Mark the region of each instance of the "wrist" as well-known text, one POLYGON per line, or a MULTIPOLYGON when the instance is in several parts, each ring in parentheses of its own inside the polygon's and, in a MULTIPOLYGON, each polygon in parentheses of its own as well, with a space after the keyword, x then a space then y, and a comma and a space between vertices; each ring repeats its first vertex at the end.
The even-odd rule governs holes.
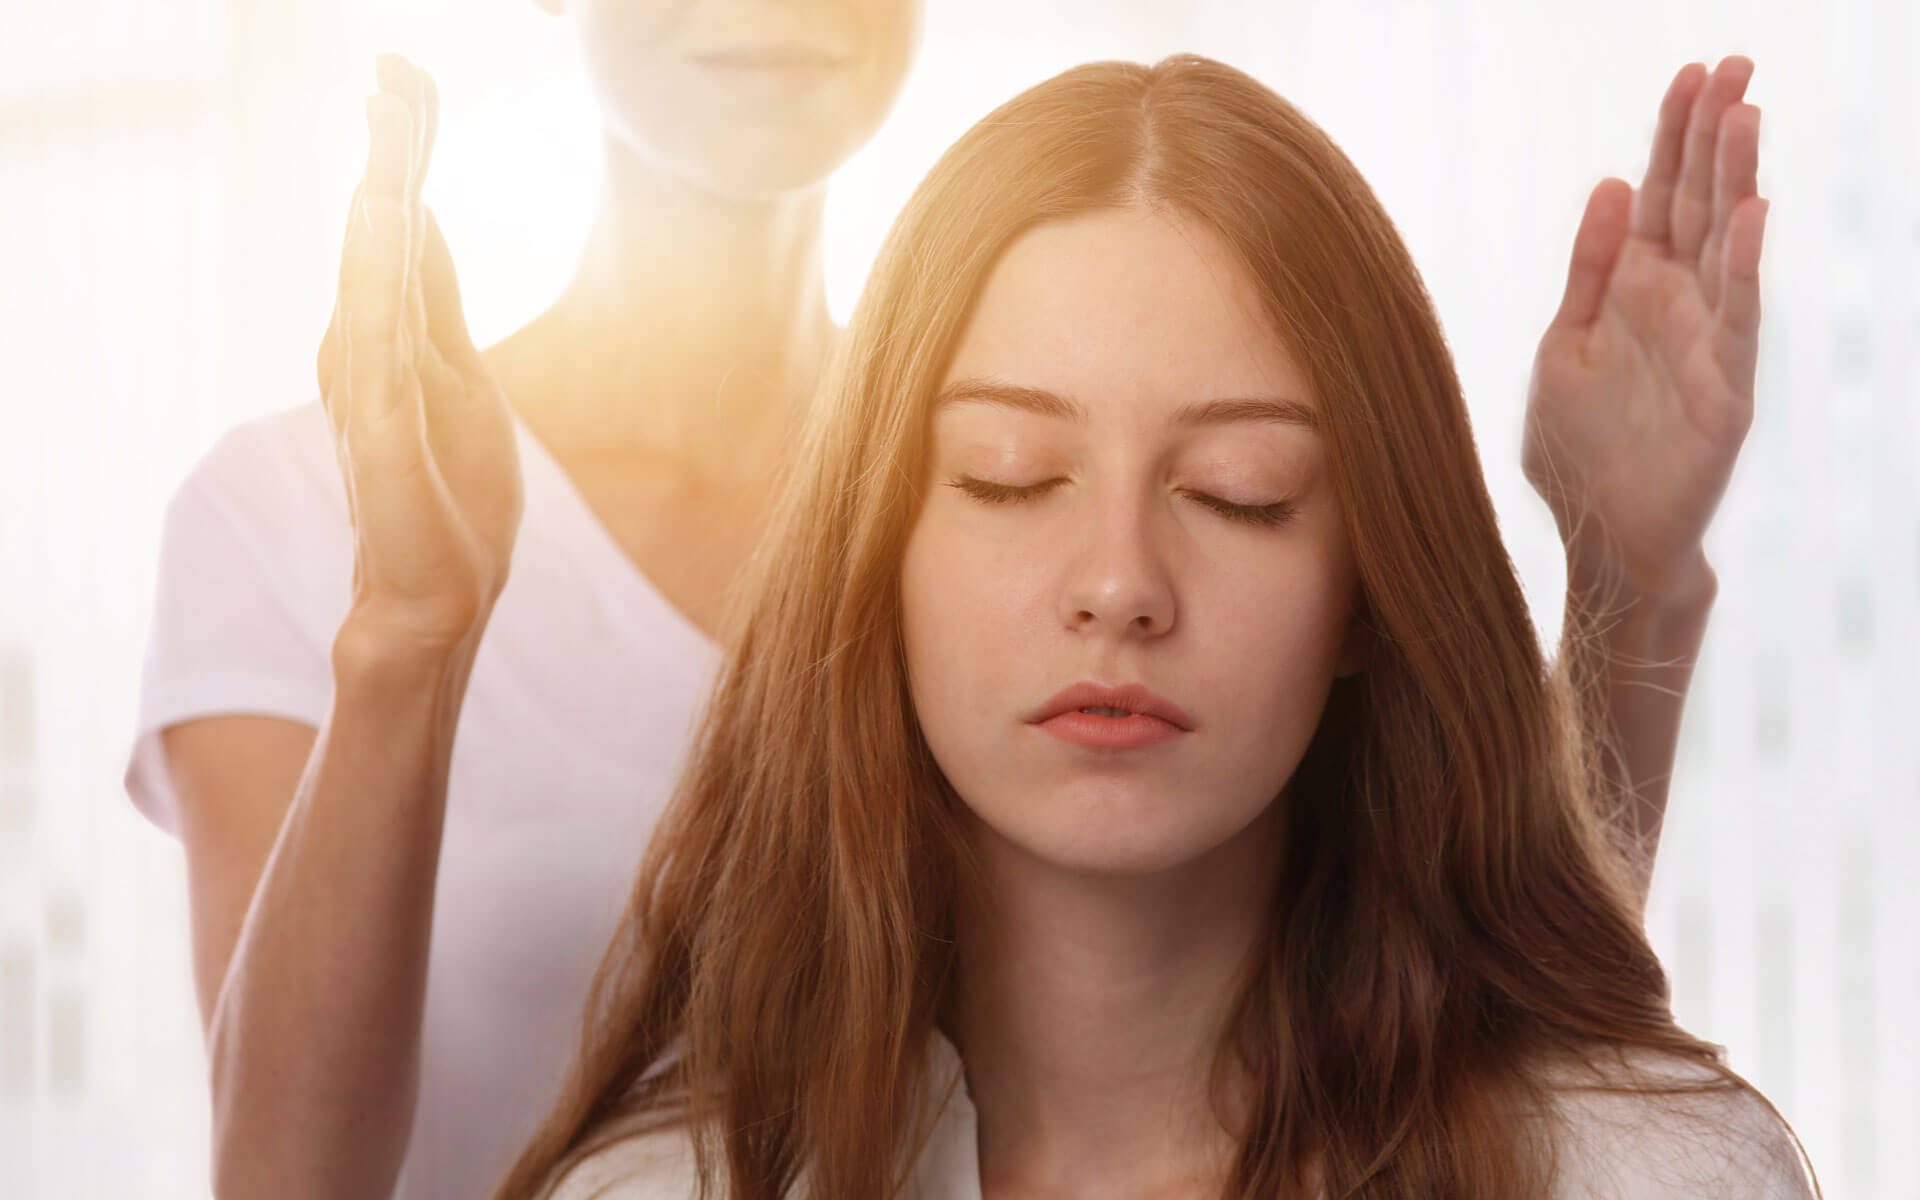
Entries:
POLYGON ((1629 608, 1652 614, 1665 613, 1679 615, 1709 608, 1718 590, 1717 574, 1699 549, 1690 557, 1654 573, 1632 571, 1615 556, 1590 545, 1566 541, 1568 592, 1614 613, 1629 608))
POLYGON ((1569 566, 1569 631, 1576 611, 1598 621, 1596 633, 1615 651, 1649 659, 1690 658, 1701 645, 1718 587, 1717 575, 1702 556, 1694 565, 1666 577, 1658 587, 1638 587, 1618 574, 1584 564, 1569 566))
POLYGON ((363 683, 376 688, 406 687, 412 684, 437 684, 467 671, 475 657, 484 621, 463 636, 429 633, 356 608, 350 610, 336 634, 330 653, 336 677, 341 682, 363 683))

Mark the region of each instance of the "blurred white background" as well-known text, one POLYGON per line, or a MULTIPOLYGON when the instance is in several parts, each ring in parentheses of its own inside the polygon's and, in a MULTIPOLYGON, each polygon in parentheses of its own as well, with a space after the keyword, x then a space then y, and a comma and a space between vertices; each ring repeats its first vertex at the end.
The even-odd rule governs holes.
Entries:
MULTIPOLYGON (((1504 528, 1550 647, 1556 642, 1564 576, 1554 527, 1518 472, 1518 433, 1532 348, 1555 303, 1585 191, 1605 173, 1639 180, 1660 94, 1680 63, 1742 51, 1759 62, 1750 97, 1764 109, 1761 191, 1773 198, 1764 270, 1766 310, 1757 420, 1709 546, 1722 586, 1688 714, 1650 918, 1684 1025, 1720 1044, 1796 1125, 1832 1197, 1920 1197, 1920 869, 1920 381, 1913 347, 1920 332, 1920 95, 1911 76, 1920 41, 1912 0, 1614 0, 1606 4, 1483 0, 931 0, 925 46, 895 118, 834 183, 830 213, 830 298, 844 319, 890 218, 935 155, 970 122, 1016 90, 1080 60, 1200 50, 1252 71, 1318 119, 1370 176, 1421 264, 1456 351, 1504 528)), ((184 868, 178 845, 140 819, 121 791, 163 504, 193 463, 231 423, 310 400, 348 200, 361 165, 372 54, 395 48, 436 74, 444 107, 428 194, 458 261, 474 334, 484 345, 536 313, 569 273, 595 190, 597 130, 567 30, 523 0, 10 0, 0 18, 0 1192, 23 1198, 120 1196, 205 1200, 208 1123, 204 1060, 189 970, 184 868)))

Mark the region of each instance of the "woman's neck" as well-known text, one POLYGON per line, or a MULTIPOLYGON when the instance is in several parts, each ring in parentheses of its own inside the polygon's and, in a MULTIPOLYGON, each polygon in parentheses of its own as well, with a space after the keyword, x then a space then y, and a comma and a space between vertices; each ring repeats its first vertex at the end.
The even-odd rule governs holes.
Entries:
POLYGON ((1277 852, 1265 817, 1205 858, 1151 877, 1098 878, 1061 872, 984 830, 976 830, 995 902, 961 911, 961 990, 953 1030, 979 1117, 981 1177, 991 1190, 1110 1196, 1215 1194, 1234 1160, 1245 1106, 1244 1080, 1233 1080, 1220 1113, 1208 1088, 1213 1056, 1250 954, 1267 929, 1277 852))
POLYGON ((516 403, 558 452, 610 457, 663 456, 723 476, 778 448, 816 384, 836 332, 827 311, 821 252, 824 187, 770 197, 738 198, 707 192, 673 171, 641 163, 616 143, 609 143, 598 210, 575 275, 550 310, 496 348, 516 403))

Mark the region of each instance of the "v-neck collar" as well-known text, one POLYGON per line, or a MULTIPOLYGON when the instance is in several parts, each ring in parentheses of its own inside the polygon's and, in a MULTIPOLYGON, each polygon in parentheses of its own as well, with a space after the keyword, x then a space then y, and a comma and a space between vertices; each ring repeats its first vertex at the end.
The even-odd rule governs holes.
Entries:
POLYGON ((615 628, 632 628, 636 611, 654 610, 681 634, 709 652, 717 652, 719 644, 667 598, 622 547, 558 459, 521 416, 508 405, 520 442, 523 482, 530 484, 542 476, 559 509, 571 511, 563 517, 570 535, 568 539, 591 566, 594 579, 602 584, 601 599, 615 628))

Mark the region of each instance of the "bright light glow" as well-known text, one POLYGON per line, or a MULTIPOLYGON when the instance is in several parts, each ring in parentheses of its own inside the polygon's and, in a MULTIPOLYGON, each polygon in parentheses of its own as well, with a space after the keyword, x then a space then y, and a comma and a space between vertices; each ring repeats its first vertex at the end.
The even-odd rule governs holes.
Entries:
MULTIPOLYGON (((1920 682, 1920 418, 1916 414, 1920 257, 1916 17, 1910 0, 1838 0, 1826 5, 1690 5, 1624 0, 1573 18, 1538 0, 933 0, 920 61, 891 123, 832 182, 827 222, 829 304, 844 321, 892 215, 946 143, 1007 95, 1076 61, 1200 49, 1254 72, 1314 115, 1372 180, 1410 243, 1445 322, 1472 405, 1494 500, 1540 625, 1554 642, 1564 576, 1555 530, 1518 471, 1520 418, 1533 345, 1557 298, 1581 200, 1603 173, 1639 177, 1660 91, 1678 63, 1739 50, 1759 61, 1752 97, 1766 110, 1761 189, 1774 197, 1764 269, 1768 304, 1757 421, 1708 547, 1722 587, 1689 707, 1649 926, 1669 966, 1681 1021, 1715 1042, 1793 1119, 1833 1196, 1919 1196, 1920 954, 1909 926, 1920 909, 1920 682)), ((300 6, 201 0, 74 0, 8 16, 0 62, 0 522, 0 1155, 11 1196, 205 1197, 208 1116, 179 847, 133 814, 119 788, 152 590, 160 511, 188 469, 232 423, 309 400, 347 209, 366 144, 362 112, 376 50, 401 50, 435 73, 444 103, 428 194, 457 257, 472 330, 483 344, 506 335, 548 303, 572 271, 597 188, 599 137, 567 28, 521 0, 313 0, 300 6)))

